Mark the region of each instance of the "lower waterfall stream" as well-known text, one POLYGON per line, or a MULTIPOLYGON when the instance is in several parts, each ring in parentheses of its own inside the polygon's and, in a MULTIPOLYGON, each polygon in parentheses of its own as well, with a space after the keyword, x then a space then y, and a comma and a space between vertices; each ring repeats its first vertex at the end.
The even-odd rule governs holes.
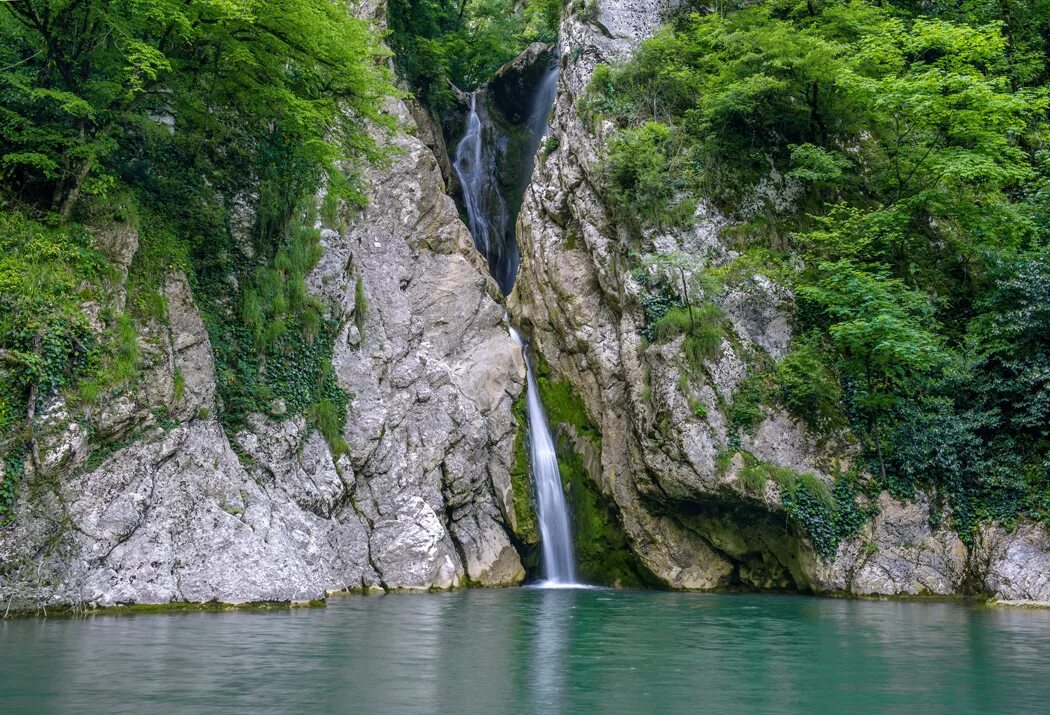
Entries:
MULTIPOLYGON (((456 148, 454 167, 461 184, 468 226, 476 247, 488 260, 490 271, 505 296, 513 289, 519 259, 515 231, 517 212, 509 206, 497 176, 499 156, 494 140, 495 128, 484 105, 485 91, 481 89, 471 94, 465 133, 456 148)), ((538 585, 548 587, 578 586, 568 510, 562 486, 555 446, 544 412, 528 350, 528 344, 512 326, 511 335, 524 352, 527 368, 527 408, 531 464, 537 498, 536 505, 541 535, 542 564, 544 579, 538 585)), ((548 116, 555 99, 558 70, 557 62, 552 59, 538 84, 527 121, 528 141, 525 152, 526 160, 518 177, 524 186, 531 177, 535 154, 549 127, 548 116)))
POLYGON ((511 335, 524 352, 527 365, 527 390, 526 401, 530 439, 530 459, 535 482, 537 501, 537 513, 540 525, 543 569, 546 580, 542 585, 555 586, 577 585, 572 539, 566 502, 562 486, 555 446, 546 418, 536 383, 535 374, 528 356, 528 346, 512 326, 511 335))

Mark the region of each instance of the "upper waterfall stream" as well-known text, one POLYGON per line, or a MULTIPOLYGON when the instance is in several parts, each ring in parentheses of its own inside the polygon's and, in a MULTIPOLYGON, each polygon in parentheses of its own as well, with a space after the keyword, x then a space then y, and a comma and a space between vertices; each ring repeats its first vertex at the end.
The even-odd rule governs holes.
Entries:
MULTIPOLYGON (((485 105, 485 90, 481 89, 471 94, 465 133, 455 150, 454 167, 462 187, 464 209, 475 245, 488 261, 490 272, 505 296, 512 290, 517 273, 519 256, 515 232, 518 207, 510 207, 498 174, 501 156, 508 148, 497 141, 497 130, 485 105)), ((527 409, 530 440, 530 456, 537 497, 536 509, 540 525, 544 585, 556 587, 577 585, 571 528, 554 443, 543 409, 526 342, 512 326, 511 335, 525 353, 527 369, 527 409)), ((525 129, 528 133, 522 166, 513 178, 525 186, 531 178, 535 155, 548 129, 548 116, 555 100, 558 72, 557 62, 552 60, 537 86, 525 129)))
POLYGON ((491 136, 492 128, 485 107, 479 108, 479 99, 484 100, 482 89, 470 94, 470 107, 464 136, 457 146, 453 164, 462 187, 463 201, 468 220, 468 226, 476 247, 488 260, 490 272, 505 296, 512 289, 519 259, 514 233, 514 225, 496 175, 498 155, 492 146, 486 142, 486 135, 491 136), (482 120, 482 113, 487 121, 482 120))

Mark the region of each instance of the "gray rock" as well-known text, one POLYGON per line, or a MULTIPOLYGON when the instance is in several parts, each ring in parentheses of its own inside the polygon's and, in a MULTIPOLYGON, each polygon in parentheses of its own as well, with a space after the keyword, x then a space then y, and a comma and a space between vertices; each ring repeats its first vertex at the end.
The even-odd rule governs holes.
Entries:
MULTIPOLYGON (((355 396, 346 430, 354 471, 364 483, 357 491, 374 523, 372 557, 384 584, 391 588, 451 587, 467 582, 496 585, 518 582, 525 576, 510 540, 506 515, 512 511, 509 476, 516 425, 510 408, 524 386, 524 363, 503 322, 504 310, 495 299, 499 294, 451 199, 441 191, 441 175, 434 156, 419 139, 402 132, 388 139, 400 152, 391 166, 366 172, 371 201, 340 238, 325 242, 325 256, 309 279, 311 286, 353 314, 353 288, 360 279, 369 304, 365 315, 356 317, 337 342, 333 362, 342 386, 355 396)), ((387 108, 407 127, 413 122, 404 104, 392 101, 387 108)))
MULTIPOLYGON (((299 416, 252 416, 233 442, 215 420, 217 395, 214 355, 185 276, 173 272, 163 284, 169 312, 164 324, 139 325, 141 379, 93 407, 73 414, 61 401, 39 419, 47 466, 58 478, 25 485, 18 499, 16 523, 0 531, 0 600, 15 607, 105 605, 124 603, 291 601, 318 598, 333 590, 382 588, 415 590, 519 583, 525 575, 506 526, 514 505, 509 474, 517 427, 510 408, 524 387, 524 360, 507 331, 498 292, 448 196, 433 152, 413 135, 414 123, 404 102, 391 98, 386 107, 403 128, 377 137, 397 150, 388 166, 368 168, 369 204, 364 211, 322 231, 324 255, 307 284, 345 324, 336 341, 333 363, 338 380, 353 397, 343 432, 351 453, 334 460, 326 441, 299 416), (87 432, 110 444, 124 440, 128 445, 106 456, 98 445, 90 469, 79 468, 88 455, 87 432), (368 298, 362 312, 354 296, 359 280, 368 298)), ((246 236, 253 219, 242 196, 230 224, 235 236, 246 236)), ((124 233, 112 240, 115 260, 129 266, 136 241, 124 233)), ((385 3, 359 2, 357 12, 382 22, 385 3)))
POLYGON ((983 583, 987 593, 1002 602, 1010 604, 1033 604, 1050 606, 1050 537, 1044 525, 1022 524, 1010 533, 995 525, 983 527, 978 536, 977 545, 979 567, 984 571, 983 583))
MULTIPOLYGON (((281 474, 269 484, 260 484, 245 471, 216 422, 198 421, 143 439, 111 456, 100 468, 60 482, 46 498, 26 504, 13 528, 0 535, 0 551, 6 568, 15 575, 0 582, 0 597, 26 607, 60 604, 111 605, 125 603, 289 601, 317 598, 330 589, 359 588, 376 581, 368 562, 367 537, 362 519, 349 507, 344 488, 330 518, 322 518, 296 501, 332 499, 321 487, 325 480, 307 484, 292 481, 281 474)), ((330 460, 323 468, 331 475, 336 471, 330 460)))
POLYGON ((961 592, 969 557, 966 547, 955 533, 944 527, 934 530, 930 525, 930 506, 927 498, 920 494, 915 502, 908 503, 897 501, 884 492, 878 498, 878 514, 862 535, 840 549, 835 569, 846 577, 845 590, 858 595, 951 595, 961 592))

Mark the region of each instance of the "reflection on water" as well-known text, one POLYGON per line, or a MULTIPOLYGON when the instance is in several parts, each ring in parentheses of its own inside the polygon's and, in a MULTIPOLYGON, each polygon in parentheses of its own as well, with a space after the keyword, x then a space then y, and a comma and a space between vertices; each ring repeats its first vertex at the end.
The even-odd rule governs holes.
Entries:
POLYGON ((327 608, 273 613, 226 613, 10 621, 0 624, 0 713, 330 713, 690 713, 701 712, 826 713, 1044 713, 1050 698, 1050 612, 982 609, 954 603, 882 603, 781 596, 672 594, 599 590, 524 589, 415 596, 350 597, 333 600, 327 608))
POLYGON ((532 652, 531 669, 526 678, 530 685, 530 698, 526 701, 543 710, 556 712, 564 702, 565 684, 568 668, 568 640, 573 636, 572 611, 575 606, 575 599, 563 597, 566 591, 558 589, 539 590, 537 600, 538 604, 532 624, 533 632, 531 647, 532 652))

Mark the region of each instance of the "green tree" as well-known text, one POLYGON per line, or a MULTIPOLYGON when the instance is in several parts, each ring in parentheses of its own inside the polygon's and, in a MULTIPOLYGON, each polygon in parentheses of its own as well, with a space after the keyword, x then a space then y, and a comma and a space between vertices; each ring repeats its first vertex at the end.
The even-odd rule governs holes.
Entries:
POLYGON ((400 72, 426 107, 447 115, 455 102, 452 86, 470 92, 490 79, 499 67, 514 58, 532 41, 554 42, 563 0, 529 0, 523 3, 512 0, 389 0, 388 17, 396 63, 400 72))
POLYGON ((68 217, 86 185, 101 192, 114 183, 114 177, 98 173, 101 159, 113 154, 125 126, 152 113, 174 113, 177 122, 206 124, 210 112, 231 110, 242 124, 264 126, 293 140, 311 160, 329 165, 338 158, 373 153, 374 147, 363 130, 366 120, 379 120, 379 100, 390 88, 375 59, 383 55, 369 27, 349 15, 343 6, 322 0, 204 0, 200 1, 160 0, 105 2, 98 0, 22 0, 0 8, 0 62, 7 68, 0 78, 0 168, 8 186, 17 186, 20 197, 42 203, 68 217))
POLYGON ((935 486, 950 499, 956 525, 965 539, 982 518, 1008 522, 1021 514, 1050 518, 1050 450, 1047 406, 1046 243, 1050 236, 1050 172, 1047 154, 1047 3, 980 0, 955 3, 771 2, 681 19, 646 43, 627 65, 599 69, 594 76, 586 111, 615 121, 620 130, 609 146, 608 200, 618 215, 642 217, 640 228, 663 221, 659 208, 713 198, 738 223, 726 236, 742 254, 722 275, 759 270, 793 284, 803 338, 775 371, 780 390, 767 391, 819 430, 833 427, 843 415, 863 441, 865 457, 882 484, 905 496, 917 486, 935 486), (756 207, 754 197, 767 197, 782 191, 784 200, 756 207))

